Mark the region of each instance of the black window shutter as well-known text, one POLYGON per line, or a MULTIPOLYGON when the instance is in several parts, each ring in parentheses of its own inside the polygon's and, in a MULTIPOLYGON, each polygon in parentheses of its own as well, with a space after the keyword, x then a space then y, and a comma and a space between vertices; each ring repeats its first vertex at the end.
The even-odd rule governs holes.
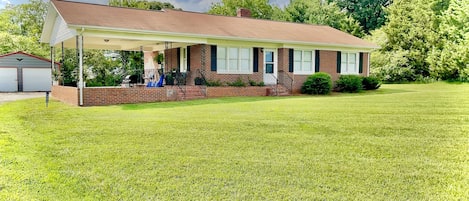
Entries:
POLYGON ((182 67, 180 63, 180 48, 177 48, 177 54, 176 59, 177 57, 176 61, 178 62, 176 62, 179 70, 180 72, 181 67, 182 67))
POLYGON ((341 71, 341 51, 338 51, 337 54, 337 73, 340 73, 341 71))
POLYGON ((186 55, 187 57, 186 56, 187 66, 187 71, 190 71, 190 46, 188 46, 186 50, 186 55))
POLYGON ((315 72, 319 72, 320 70, 320 52, 321 51, 317 50, 315 52, 315 72))
POLYGON ((361 51, 359 54, 359 73, 363 73, 363 54, 361 51))
POLYGON ((216 45, 212 45, 211 48, 211 71, 217 71, 217 47, 216 45))
POLYGON ((253 48, 253 72, 258 72, 259 70, 259 48, 253 48))
POLYGON ((289 49, 289 72, 293 72, 294 70, 294 49, 289 49))

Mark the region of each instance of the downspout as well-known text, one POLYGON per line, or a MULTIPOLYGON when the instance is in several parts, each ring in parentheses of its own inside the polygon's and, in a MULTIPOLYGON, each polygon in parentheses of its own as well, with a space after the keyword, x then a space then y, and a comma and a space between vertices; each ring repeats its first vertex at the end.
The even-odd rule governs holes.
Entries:
POLYGON ((371 53, 370 51, 367 55, 368 59, 366 60, 368 61, 367 64, 367 69, 368 67, 367 72, 367 76, 370 76, 370 62, 371 64, 370 57, 371 53))
MULTIPOLYGON (((52 72, 51 76, 53 75, 54 71, 55 69, 56 71, 54 63, 55 59, 54 51, 55 51, 53 46, 50 46, 50 50, 51 64, 51 74, 52 72)), ((53 79, 51 85, 53 85, 54 80, 53 79)))
POLYGON ((79 87, 79 105, 82 106, 83 106, 83 90, 84 86, 83 75, 83 37, 82 33, 84 32, 84 28, 82 28, 81 31, 77 37, 78 44, 79 58, 79 87))

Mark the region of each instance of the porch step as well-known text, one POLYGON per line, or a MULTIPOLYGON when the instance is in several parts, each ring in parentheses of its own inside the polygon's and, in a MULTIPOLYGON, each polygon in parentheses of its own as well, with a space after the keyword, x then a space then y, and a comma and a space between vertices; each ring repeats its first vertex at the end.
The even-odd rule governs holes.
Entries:
POLYGON ((289 96, 291 95, 289 90, 283 85, 281 84, 277 84, 279 85, 273 85, 269 87, 271 87, 271 91, 270 96, 289 96))
POLYGON ((178 91, 178 99, 181 100, 187 100, 202 99, 206 98, 206 95, 204 93, 202 88, 198 86, 188 86, 184 87, 184 85, 181 90, 181 87, 178 91))

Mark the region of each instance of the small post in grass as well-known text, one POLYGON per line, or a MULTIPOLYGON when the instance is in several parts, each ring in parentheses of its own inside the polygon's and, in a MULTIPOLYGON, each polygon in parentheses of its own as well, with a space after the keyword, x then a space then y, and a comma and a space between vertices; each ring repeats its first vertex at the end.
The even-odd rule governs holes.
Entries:
POLYGON ((48 107, 49 99, 49 93, 51 92, 47 91, 46 92, 46 109, 48 107))

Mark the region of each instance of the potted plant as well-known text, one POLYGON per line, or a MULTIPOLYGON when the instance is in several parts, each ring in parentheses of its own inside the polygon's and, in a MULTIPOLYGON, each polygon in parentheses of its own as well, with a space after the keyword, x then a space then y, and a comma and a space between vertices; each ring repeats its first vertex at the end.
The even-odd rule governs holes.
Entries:
POLYGON ((194 81, 195 85, 204 85, 205 83, 204 79, 200 77, 195 77, 194 81))
POLYGON ((164 61, 164 55, 161 53, 160 53, 156 56, 155 60, 156 60, 158 64, 162 64, 164 61))
POLYGON ((172 74, 170 73, 168 73, 165 77, 165 81, 166 85, 174 85, 174 78, 172 74))

